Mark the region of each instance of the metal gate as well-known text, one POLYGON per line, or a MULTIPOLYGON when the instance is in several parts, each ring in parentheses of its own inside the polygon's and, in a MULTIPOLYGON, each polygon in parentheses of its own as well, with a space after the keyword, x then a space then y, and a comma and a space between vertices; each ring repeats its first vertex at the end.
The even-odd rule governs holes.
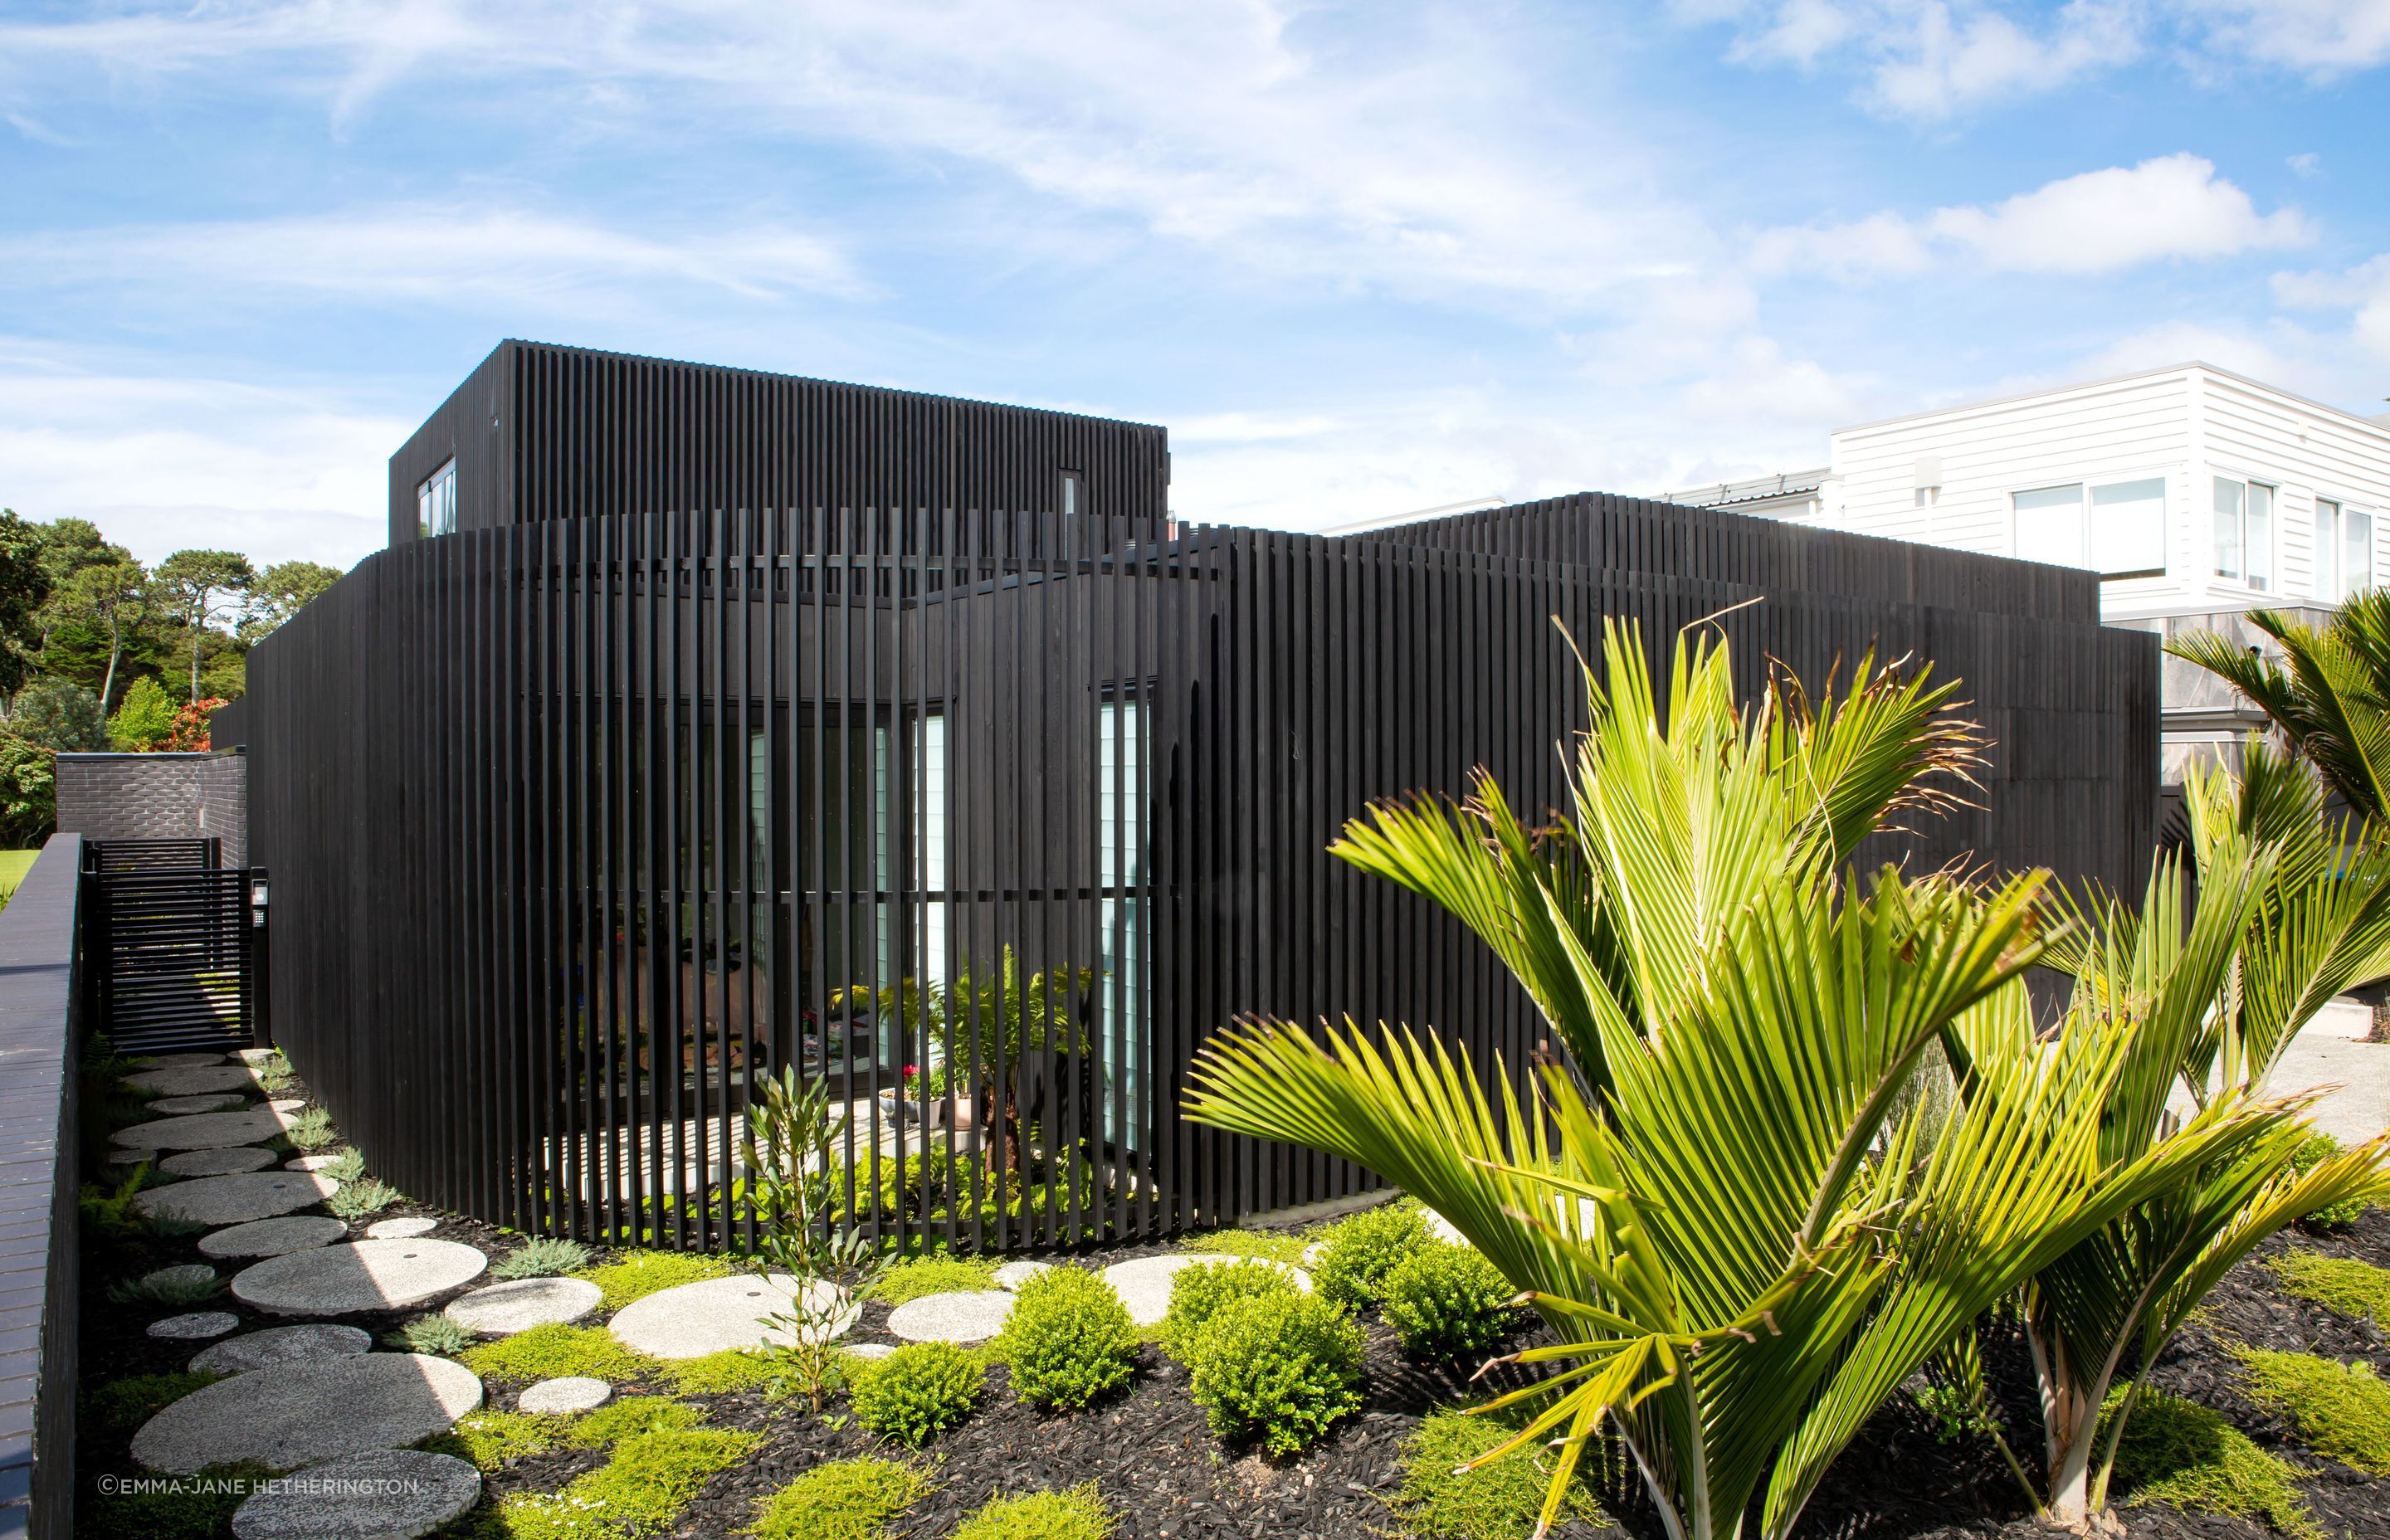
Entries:
POLYGON ((261 867, 221 867, 214 840, 87 841, 84 880, 89 885, 91 925, 89 948, 97 1022, 118 1055, 134 1056, 188 1050, 228 1051, 265 1043, 265 874, 261 867))

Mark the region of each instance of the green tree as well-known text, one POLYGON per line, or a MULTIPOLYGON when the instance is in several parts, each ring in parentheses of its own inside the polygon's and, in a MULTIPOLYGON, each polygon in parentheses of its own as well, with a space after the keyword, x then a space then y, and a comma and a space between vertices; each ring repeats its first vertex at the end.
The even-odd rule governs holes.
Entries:
POLYGON ((42 527, 27 522, 12 509, 0 508, 0 695, 13 696, 33 670, 32 656, 40 645, 37 617, 49 594, 50 581, 42 560, 45 540, 42 527))
POLYGON ((97 697, 85 687, 67 680, 43 676, 28 685, 17 694, 6 729, 18 738, 55 751, 103 751, 109 747, 106 718, 97 697))
POLYGON ((6 733, 0 733, 0 847, 24 849, 38 846, 54 831, 56 823, 55 751, 6 733))
POLYGON ((67 624, 83 625, 105 639, 107 661, 97 695, 104 711, 112 695, 128 640, 149 616, 155 601, 148 575, 139 563, 127 557, 89 562, 58 578, 45 611, 51 621, 44 637, 45 661, 51 639, 67 624))
POLYGON ((2390 589, 2374 588, 2354 595, 2319 629, 2279 610, 2255 610, 2245 617, 2250 625, 2277 641, 2284 657, 2279 662, 2215 632, 2188 633, 2168 644, 2166 650, 2212 672, 2242 690, 2361 817, 2379 826, 2390 808, 2390 589))
POLYGON ((240 636, 252 644, 276 630, 338 582, 342 574, 335 568, 302 560, 279 562, 265 569, 250 593, 248 611, 240 625, 240 636))
POLYGON ((109 735, 118 749, 135 752, 151 750, 168 738, 174 725, 176 705, 155 678, 145 675, 132 685, 120 710, 109 719, 109 735))
POLYGON ((186 628, 189 655, 190 700, 201 699, 200 675, 205 635, 217 621, 234 618, 239 611, 241 602, 257 583, 257 574, 246 556, 231 551, 195 548, 175 552, 160 564, 153 576, 168 610, 186 628))

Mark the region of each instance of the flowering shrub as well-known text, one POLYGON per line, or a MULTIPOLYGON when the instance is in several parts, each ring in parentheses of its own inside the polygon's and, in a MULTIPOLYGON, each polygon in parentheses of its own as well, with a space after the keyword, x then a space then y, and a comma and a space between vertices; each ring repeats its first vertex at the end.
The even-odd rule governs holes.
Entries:
POLYGON ((161 747, 165 751, 203 752, 211 750, 210 723, 214 712, 228 702, 223 698, 207 698, 183 706, 176 710, 171 726, 161 747))

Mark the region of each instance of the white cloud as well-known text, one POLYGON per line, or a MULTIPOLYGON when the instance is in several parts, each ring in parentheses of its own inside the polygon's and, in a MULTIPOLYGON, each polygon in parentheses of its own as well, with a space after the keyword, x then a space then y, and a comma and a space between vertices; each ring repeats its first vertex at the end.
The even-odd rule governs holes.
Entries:
POLYGON ((370 410, 328 404, 322 381, 297 380, 279 386, 146 368, 136 359, 75 360, 42 345, 0 341, 0 499, 31 520, 86 517, 148 562, 188 545, 242 549, 262 562, 304 558, 344 568, 385 543, 388 457, 414 424, 370 410))
POLYGON ((286 301, 292 291, 353 300, 581 306, 596 291, 676 283, 756 299, 795 289, 854 295, 863 287, 841 251, 817 235, 784 228, 711 230, 702 240, 661 240, 575 219, 519 211, 415 203, 348 212, 241 221, 51 231, 0 238, 0 285, 106 284, 122 289, 168 288, 172 278, 223 293, 251 292, 286 301))
POLYGON ((2041 96, 2152 55, 2174 58, 2199 79, 2210 77, 2216 63, 2286 69, 2323 79, 2390 63, 2390 0, 2193 0, 2179 7, 2155 7, 2126 0, 2073 0, 2053 13, 2006 0, 1677 0, 1671 9, 1687 24, 1729 24, 1728 58, 1742 63, 1788 65, 1810 71, 1839 71, 1857 75, 1854 99, 1881 114, 1928 122, 2041 96))
MULTIPOLYGON (((2377 365, 2390 359, 2390 253, 2341 272, 2281 273, 2272 281, 2277 301, 2289 308, 2350 314, 2350 340, 2377 365)), ((2379 394, 2379 372, 2374 380, 2379 394)))
POLYGON ((580 133, 621 132, 621 122, 816 135, 977 169, 1098 218, 1131 220, 1152 234, 1252 265, 1344 286, 1588 307, 1629 284, 1699 262, 1714 244, 1703 223, 1677 201, 1580 71, 1553 92, 1531 37, 1437 11, 1391 13, 1368 47, 1354 46, 1337 20, 1265 0, 1191 6, 957 0, 933 10, 839 0, 799 6, 766 0, 525 4, 469 11, 422 4, 379 10, 249 0, 183 13, 1 28, 0 100, 38 95, 46 80, 96 69, 135 83, 234 72, 355 119, 403 81, 429 79, 469 113, 476 92, 502 72, 509 103, 553 99, 580 133), (630 100, 590 110, 595 93, 630 100))
POLYGON ((1759 272, 1815 271, 1844 278, 1919 273, 1947 256, 1960 256, 1992 271, 2050 274, 2089 274, 2119 271, 2155 261, 2212 259, 2305 244, 2315 237, 2312 225, 2294 208, 2259 214, 2244 190, 2217 175, 2214 163, 2187 152, 2124 167, 2109 168, 2066 177, 1992 205, 1946 207, 1918 220, 1886 212, 1844 225, 1792 227, 1761 232, 1752 245, 1752 262, 1759 272))
POLYGON ((2303 179, 2309 179, 2322 174, 2320 156, 2314 152, 2303 152, 2286 158, 2286 163, 2294 173, 2303 179))
POLYGON ((2390 0, 2192 0, 2191 8, 2209 21, 2208 45, 2217 52, 2327 78, 2390 63, 2390 0))

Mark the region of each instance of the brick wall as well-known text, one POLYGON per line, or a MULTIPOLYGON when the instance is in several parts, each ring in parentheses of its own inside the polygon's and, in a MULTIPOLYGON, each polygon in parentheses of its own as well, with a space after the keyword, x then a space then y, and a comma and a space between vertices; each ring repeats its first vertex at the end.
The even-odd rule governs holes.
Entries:
POLYGON ((246 865, 246 757, 194 753, 62 753, 58 757, 58 829, 95 840, 217 837, 222 842, 222 861, 226 866, 246 865))

